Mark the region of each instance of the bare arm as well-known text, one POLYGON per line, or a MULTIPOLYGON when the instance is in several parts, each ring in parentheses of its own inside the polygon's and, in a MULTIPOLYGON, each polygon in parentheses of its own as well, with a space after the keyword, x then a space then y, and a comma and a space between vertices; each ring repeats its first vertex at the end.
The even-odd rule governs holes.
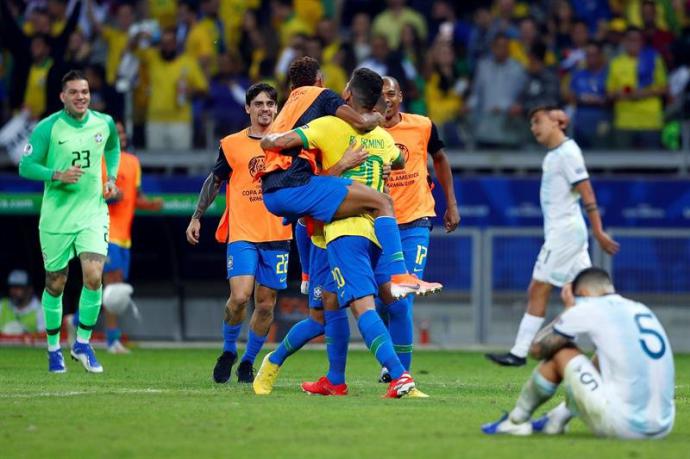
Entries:
POLYGON ((530 356, 538 360, 549 360, 555 353, 564 348, 574 346, 572 340, 562 335, 555 332, 554 327, 555 320, 540 331, 535 338, 530 347, 530 356))
POLYGON ((341 105, 337 110, 335 114, 337 117, 345 121, 359 131, 369 132, 383 122, 384 118, 380 113, 376 112, 361 114, 356 111, 351 107, 347 105, 341 105))
POLYGON ((444 192, 446 203, 446 211, 444 215, 444 227, 447 233, 454 231, 459 224, 461 219, 457 205, 457 200, 455 194, 452 171, 445 153, 442 149, 432 155, 435 174, 444 192))
POLYGON ((262 149, 272 151, 278 151, 291 148, 303 146, 303 138, 293 130, 292 131, 281 133, 269 134, 263 137, 260 144, 262 149))
POLYGON ((102 25, 96 17, 93 6, 93 0, 87 0, 87 17, 90 25, 93 29, 94 35, 99 36, 102 30, 102 25))
POLYGON ((594 236, 604 251, 611 255, 617 253, 619 249, 619 244, 608 235, 604 230, 593 189, 589 180, 584 180, 575 186, 575 188, 582 198, 584 208, 587 213, 592 229, 594 236))
POLYGON ((186 231, 186 237, 189 243, 193 245, 198 244, 200 235, 200 219, 208 208, 213 202, 218 194, 223 181, 212 172, 205 180, 200 192, 196 208, 186 231))
POLYGON ((344 153, 340 160, 337 163, 327 170, 323 171, 322 175, 339 176, 346 172, 346 171, 356 167, 365 162, 369 154, 361 145, 356 148, 354 144, 350 144, 348 148, 344 153))

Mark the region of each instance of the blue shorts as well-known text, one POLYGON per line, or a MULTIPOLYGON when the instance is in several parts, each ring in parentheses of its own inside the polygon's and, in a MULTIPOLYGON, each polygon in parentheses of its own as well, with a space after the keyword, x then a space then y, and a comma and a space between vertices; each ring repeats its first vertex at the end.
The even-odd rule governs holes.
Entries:
POLYGON ((322 296, 323 292, 336 292, 337 289, 331 273, 327 251, 311 243, 309 278, 309 307, 315 309, 323 309, 322 296))
POLYGON ((381 249, 367 238, 359 236, 344 236, 331 241, 327 248, 329 262, 333 279, 336 285, 338 300, 341 307, 347 307, 353 301, 371 295, 378 295, 378 285, 390 280, 390 275, 382 267, 378 266, 381 255, 381 249), (376 273, 373 267, 378 268, 376 273))
POLYGON ((103 272, 106 273, 112 272, 120 270, 123 274, 123 279, 127 280, 129 276, 130 262, 130 249, 118 245, 113 243, 108 243, 108 251, 103 272))
POLYGON ((227 279, 238 276, 250 275, 255 277, 257 283, 266 287, 278 290, 287 288, 287 279, 289 255, 289 242, 281 243, 255 243, 244 241, 237 241, 227 244, 227 279))
POLYGON ((348 194, 348 186, 352 183, 351 179, 329 176, 312 176, 305 185, 294 187, 287 187, 264 193, 263 197, 266 208, 272 213, 282 217, 287 223, 296 222, 300 217, 309 216, 326 223, 331 222, 337 210, 348 194))

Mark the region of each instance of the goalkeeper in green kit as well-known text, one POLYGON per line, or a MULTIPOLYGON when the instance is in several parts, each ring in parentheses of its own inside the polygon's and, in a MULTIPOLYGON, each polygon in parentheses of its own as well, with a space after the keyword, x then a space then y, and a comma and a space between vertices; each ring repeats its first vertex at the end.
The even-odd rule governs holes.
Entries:
POLYGON ((89 341, 102 304, 102 289, 101 280, 108 247, 109 216, 106 201, 116 193, 115 183, 120 159, 119 137, 114 122, 110 116, 88 109, 90 100, 89 84, 84 74, 78 71, 70 71, 63 78, 60 96, 65 108, 40 121, 32 133, 19 166, 19 174, 25 178, 45 182, 39 225, 39 236, 46 274, 45 287, 42 298, 48 345, 49 372, 62 374, 66 369, 60 346, 60 331, 62 320, 62 296, 68 273, 68 262, 76 255, 80 259, 83 275, 83 286, 79 301, 79 322, 76 340, 70 352, 73 359, 81 362, 87 372, 100 373, 104 370, 97 360, 89 341), (106 161, 107 179, 103 186, 102 160, 106 161))

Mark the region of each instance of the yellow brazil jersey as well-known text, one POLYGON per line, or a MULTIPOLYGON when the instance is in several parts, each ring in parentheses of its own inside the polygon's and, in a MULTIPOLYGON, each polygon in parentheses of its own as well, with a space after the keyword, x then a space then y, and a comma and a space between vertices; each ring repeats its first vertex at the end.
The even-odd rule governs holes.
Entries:
POLYGON ((119 66, 128 43, 128 33, 113 27, 107 26, 102 26, 102 37, 107 46, 106 69, 106 79, 108 84, 112 85, 115 83, 119 66))
MULTIPOLYGON (((383 177, 383 165, 396 161, 400 156, 400 152, 390 134, 382 128, 378 127, 367 133, 360 133, 343 120, 333 116, 326 116, 315 120, 295 131, 302 138, 304 149, 316 149, 321 152, 322 166, 326 170, 332 167, 340 160, 350 144, 361 145, 367 150, 370 155, 366 161, 357 167, 347 171, 343 176, 362 183, 379 191, 383 191, 384 184, 383 177)), ((374 232, 373 219, 370 214, 337 220, 325 225, 325 238, 327 244, 341 236, 363 236, 380 246, 374 232)))
POLYGON ((30 110, 32 118, 39 118, 44 112, 46 108, 46 85, 48 73, 53 64, 53 60, 49 58, 40 64, 33 64, 30 68, 24 98, 24 106, 30 110))

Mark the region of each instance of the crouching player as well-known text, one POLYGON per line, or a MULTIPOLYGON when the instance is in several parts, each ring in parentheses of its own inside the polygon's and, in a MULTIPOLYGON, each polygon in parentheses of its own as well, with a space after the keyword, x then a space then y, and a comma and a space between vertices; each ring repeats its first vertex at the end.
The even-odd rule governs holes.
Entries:
POLYGON ((562 315, 538 334, 530 349, 531 356, 542 360, 524 386, 513 410, 497 422, 483 426, 482 430, 488 434, 530 435, 534 432, 562 433, 572 417, 579 415, 592 432, 598 436, 632 439, 660 438, 670 434, 675 417, 674 394, 674 363, 669 341, 663 328, 652 311, 644 305, 616 294, 609 275, 599 268, 587 268, 579 273, 572 282, 572 290, 564 287, 563 296, 567 309, 562 315), (552 397, 561 383, 566 386, 567 404, 560 404, 540 419, 529 422, 537 408, 552 397), (577 347, 574 341, 577 336, 588 336, 596 347, 596 357, 591 362, 577 347))
POLYGON ((226 305, 223 328, 224 346, 213 370, 213 380, 219 384, 229 381, 232 367, 237 359, 236 343, 245 317, 247 303, 254 295, 254 310, 250 323, 247 346, 237 371, 238 382, 252 383, 254 379, 253 363, 265 340, 273 319, 273 310, 276 303, 277 290, 286 289, 289 247, 291 236, 291 226, 284 226, 281 219, 269 213, 263 203, 260 184, 254 180, 256 173, 263 168, 264 153, 259 144, 262 137, 268 130, 277 112, 277 94, 274 88, 264 83, 257 83, 247 90, 245 108, 250 117, 251 127, 222 139, 218 161, 202 188, 196 210, 187 229, 187 239, 192 245, 199 242, 200 218, 218 194, 221 184, 227 180, 226 210, 216 233, 216 240, 227 244, 227 270, 231 293, 226 305))

